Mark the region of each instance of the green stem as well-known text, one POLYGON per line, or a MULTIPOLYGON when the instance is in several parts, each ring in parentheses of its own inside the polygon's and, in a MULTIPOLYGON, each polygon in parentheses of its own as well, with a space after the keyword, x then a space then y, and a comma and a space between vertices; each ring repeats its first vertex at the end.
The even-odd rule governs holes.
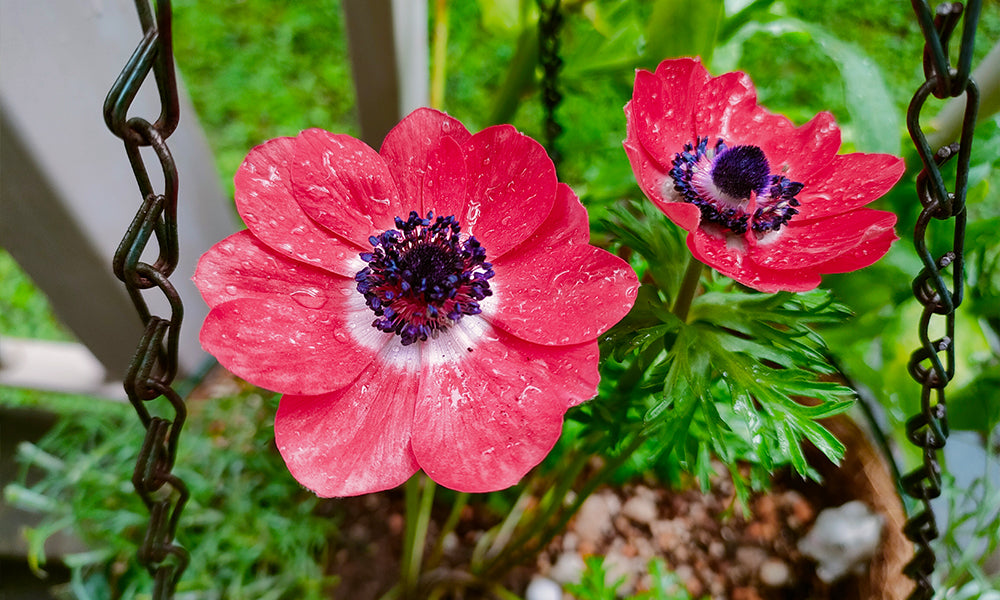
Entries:
MULTIPOLYGON (((559 502, 553 503, 554 510, 562 507, 562 511, 551 510, 545 511, 544 518, 535 518, 518 539, 516 543, 506 545, 504 549, 484 571, 484 577, 488 579, 492 576, 505 572, 511 568, 526 561, 546 547, 555 536, 577 512, 587 497, 611 476, 641 445, 646 439, 638 434, 632 443, 618 455, 604 464, 599 471, 589 478, 571 505, 567 507, 559 502)), ((566 479, 572 480, 576 478, 567 477, 566 479)))
POLYGON ((400 596, 400 584, 397 583, 389 590, 382 595, 378 600, 397 600, 400 596))
POLYGON ((520 522, 531 499, 534 486, 529 482, 523 487, 522 491, 502 522, 498 525, 490 529, 481 536, 474 547, 470 561, 470 572, 477 573, 481 571, 480 567, 487 555, 492 555, 494 548, 501 544, 500 540, 507 540, 520 522))
POLYGON ((426 568, 429 570, 437 567, 444 553, 444 543, 446 536, 454 530, 461 516, 462 511, 469 501, 470 494, 466 492, 457 493, 450 512, 436 540, 435 545, 431 552, 426 563, 426 568))
POLYGON ((689 260, 688 264, 683 277, 681 287, 675 300, 672 312, 682 321, 686 321, 688 314, 691 305, 699 284, 701 275, 704 265, 692 255, 689 260))
POLYGON ((433 67, 431 76, 430 107, 440 110, 444 110, 444 102, 447 66, 448 20, 449 13, 447 0, 436 0, 433 39, 433 67))
MULTIPOLYGON (((524 512, 523 509, 519 512, 517 521, 505 520, 490 549, 486 556, 483 571, 495 571, 492 565, 502 557, 509 548, 523 548, 533 541, 536 531, 556 513, 563 504, 563 499, 591 457, 589 452, 579 451, 567 468, 560 469, 557 485, 544 495, 539 507, 535 510, 519 536, 510 541, 515 528, 524 512)), ((538 488, 529 484, 525 488, 526 500, 532 490, 538 488)), ((581 446, 587 449, 591 445, 585 442, 581 446)))
POLYGON ((507 589, 501 584, 498 583, 491 586, 490 591, 493 595, 493 596, 499 600, 521 600, 521 597, 507 589))
POLYGON ((500 88, 494 96, 494 102, 487 124, 493 124, 510 122, 517 111, 525 91, 531 88, 535 82, 535 71, 538 61, 538 40, 537 27, 527 26, 522 31, 518 39, 514 55, 508 63, 507 73, 500 88))
POLYGON ((406 482, 406 527, 404 540, 403 557, 401 563, 401 591, 403 599, 415 599, 426 540, 436 483, 419 473, 406 482))

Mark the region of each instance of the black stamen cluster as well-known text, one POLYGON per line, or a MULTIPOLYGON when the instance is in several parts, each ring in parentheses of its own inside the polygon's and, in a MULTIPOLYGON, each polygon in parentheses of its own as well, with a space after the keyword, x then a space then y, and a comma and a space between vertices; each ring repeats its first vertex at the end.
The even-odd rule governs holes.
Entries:
POLYGON ((459 222, 452 216, 434 218, 432 211, 424 219, 412 210, 408 219, 395 218, 396 229, 368 238, 374 249, 359 256, 369 264, 356 274, 357 290, 364 295, 367 305, 377 316, 372 325, 382 331, 399 335, 403 346, 434 337, 466 315, 480 314, 479 301, 492 294, 488 281, 494 274, 491 263, 486 262, 486 251, 473 236, 461 241, 459 222))
POLYGON ((745 199, 750 197, 751 193, 762 194, 770 178, 770 167, 764 152, 758 147, 750 145, 742 145, 729 148, 716 154, 714 165, 711 172, 712 181, 719 190, 732 198, 745 199))
POLYGON ((777 230, 799 212, 796 207, 800 206, 800 202, 794 197, 803 189, 804 184, 792 181, 783 176, 772 174, 767 196, 758 196, 758 207, 754 213, 752 229, 759 234, 777 230))
MULTIPOLYGON (((698 137, 696 145, 689 143, 684 145, 684 151, 675 155, 670 173, 675 185, 674 189, 682 195, 685 200, 699 207, 704 220, 722 225, 737 234, 745 233, 748 227, 749 215, 739 207, 725 206, 719 206, 712 198, 703 198, 694 187, 691 182, 696 166, 701 159, 709 153, 707 147, 708 137, 698 137)), ((727 146, 722 139, 718 139, 714 147, 713 157, 727 150, 727 146)))
POLYGON ((695 144, 685 144, 683 151, 675 155, 670 173, 675 189, 686 201, 699 207, 703 220, 721 225, 735 234, 745 234, 749 229, 759 234, 777 230, 794 216, 800 203, 795 197, 804 187, 802 183, 792 181, 784 176, 770 174, 766 156, 760 148, 750 145, 728 147, 720 138, 710 151, 707 137, 697 137, 695 144), (691 181, 705 157, 713 162, 711 173, 712 182, 719 191, 734 199, 749 199, 755 192, 757 208, 749 215, 741 206, 733 206, 721 199, 702 197, 691 181))

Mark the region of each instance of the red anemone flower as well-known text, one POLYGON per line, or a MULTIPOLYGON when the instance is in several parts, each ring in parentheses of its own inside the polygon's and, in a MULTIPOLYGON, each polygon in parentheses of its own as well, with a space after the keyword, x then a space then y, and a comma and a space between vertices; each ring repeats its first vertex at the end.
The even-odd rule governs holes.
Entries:
POLYGON ((201 330, 201 344, 226 367, 250 382, 283 394, 275 420, 276 445, 297 481, 322 496, 356 495, 395 487, 421 468, 439 484, 461 491, 491 491, 513 485, 548 453, 560 434, 565 410, 595 396, 598 380, 597 337, 624 316, 634 302, 638 284, 626 262, 590 244, 587 214, 569 187, 557 181, 554 167, 542 147, 510 126, 490 127, 472 136, 459 121, 434 110, 420 108, 389 132, 379 153, 354 138, 312 128, 293 138, 277 138, 253 149, 235 175, 236 205, 248 228, 216 244, 201 259, 194 279, 211 310, 201 330))
POLYGON ((862 207, 886 193, 904 173, 903 159, 887 154, 838 154, 841 133, 830 113, 822 112, 801 128, 757 105, 754 86, 747 75, 736 71, 712 78, 696 58, 664 60, 654 72, 637 70, 632 100, 626 104, 627 134, 624 146, 641 189, 675 223, 688 232, 687 244, 694 257, 740 283, 764 292, 809 290, 819 286, 821 274, 847 272, 866 267, 882 257, 895 239, 893 213, 862 207))

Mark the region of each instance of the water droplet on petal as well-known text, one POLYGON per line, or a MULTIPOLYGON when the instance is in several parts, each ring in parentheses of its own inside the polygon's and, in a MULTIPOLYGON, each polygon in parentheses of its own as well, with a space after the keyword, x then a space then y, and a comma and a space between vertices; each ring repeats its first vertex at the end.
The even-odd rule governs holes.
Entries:
POLYGON ((299 290, 291 293, 291 297, 299 304, 304 307, 312 309, 318 309, 323 307, 327 300, 326 296, 322 294, 317 290, 313 289, 308 289, 304 290, 299 290))
POLYGON ((230 295, 235 295, 239 292, 238 291, 237 287, 234 285, 226 285, 225 288, 225 292, 230 295))

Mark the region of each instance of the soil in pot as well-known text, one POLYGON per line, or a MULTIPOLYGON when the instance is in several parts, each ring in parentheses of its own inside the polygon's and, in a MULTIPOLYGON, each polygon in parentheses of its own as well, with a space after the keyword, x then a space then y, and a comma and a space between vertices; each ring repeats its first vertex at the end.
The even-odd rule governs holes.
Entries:
MULTIPOLYGON (((559 581, 574 578, 587 556, 602 555, 612 580, 625 576, 624 592, 648 589, 647 565, 652 557, 659 557, 676 573, 694 598, 710 597, 737 600, 902 600, 912 587, 900 571, 908 556, 908 546, 901 532, 904 516, 888 467, 860 429, 845 417, 825 423, 848 447, 848 453, 839 469, 816 452, 809 458, 824 477, 824 485, 806 481, 785 471, 776 475, 771 491, 751 496, 751 513, 745 518, 734 507, 734 488, 728 476, 715 477, 707 494, 698 490, 674 491, 638 484, 596 490, 564 532, 531 564, 512 571, 505 582, 510 589, 522 595, 532 577, 543 575, 559 581), (839 506, 855 498, 885 517, 883 539, 867 570, 828 584, 820 580, 815 573, 815 562, 798 551, 798 543, 824 508, 839 506)), ((405 508, 401 489, 362 497, 330 501, 325 508, 344 517, 340 540, 331 540, 329 571, 341 577, 335 596, 363 600, 375 600, 395 583, 401 557, 405 508)), ((445 560, 449 567, 462 571, 478 537, 500 519, 484 506, 474 503, 466 507, 455 533, 447 542, 445 560)), ((434 512, 428 539, 433 541, 449 507, 441 506, 434 512)))

